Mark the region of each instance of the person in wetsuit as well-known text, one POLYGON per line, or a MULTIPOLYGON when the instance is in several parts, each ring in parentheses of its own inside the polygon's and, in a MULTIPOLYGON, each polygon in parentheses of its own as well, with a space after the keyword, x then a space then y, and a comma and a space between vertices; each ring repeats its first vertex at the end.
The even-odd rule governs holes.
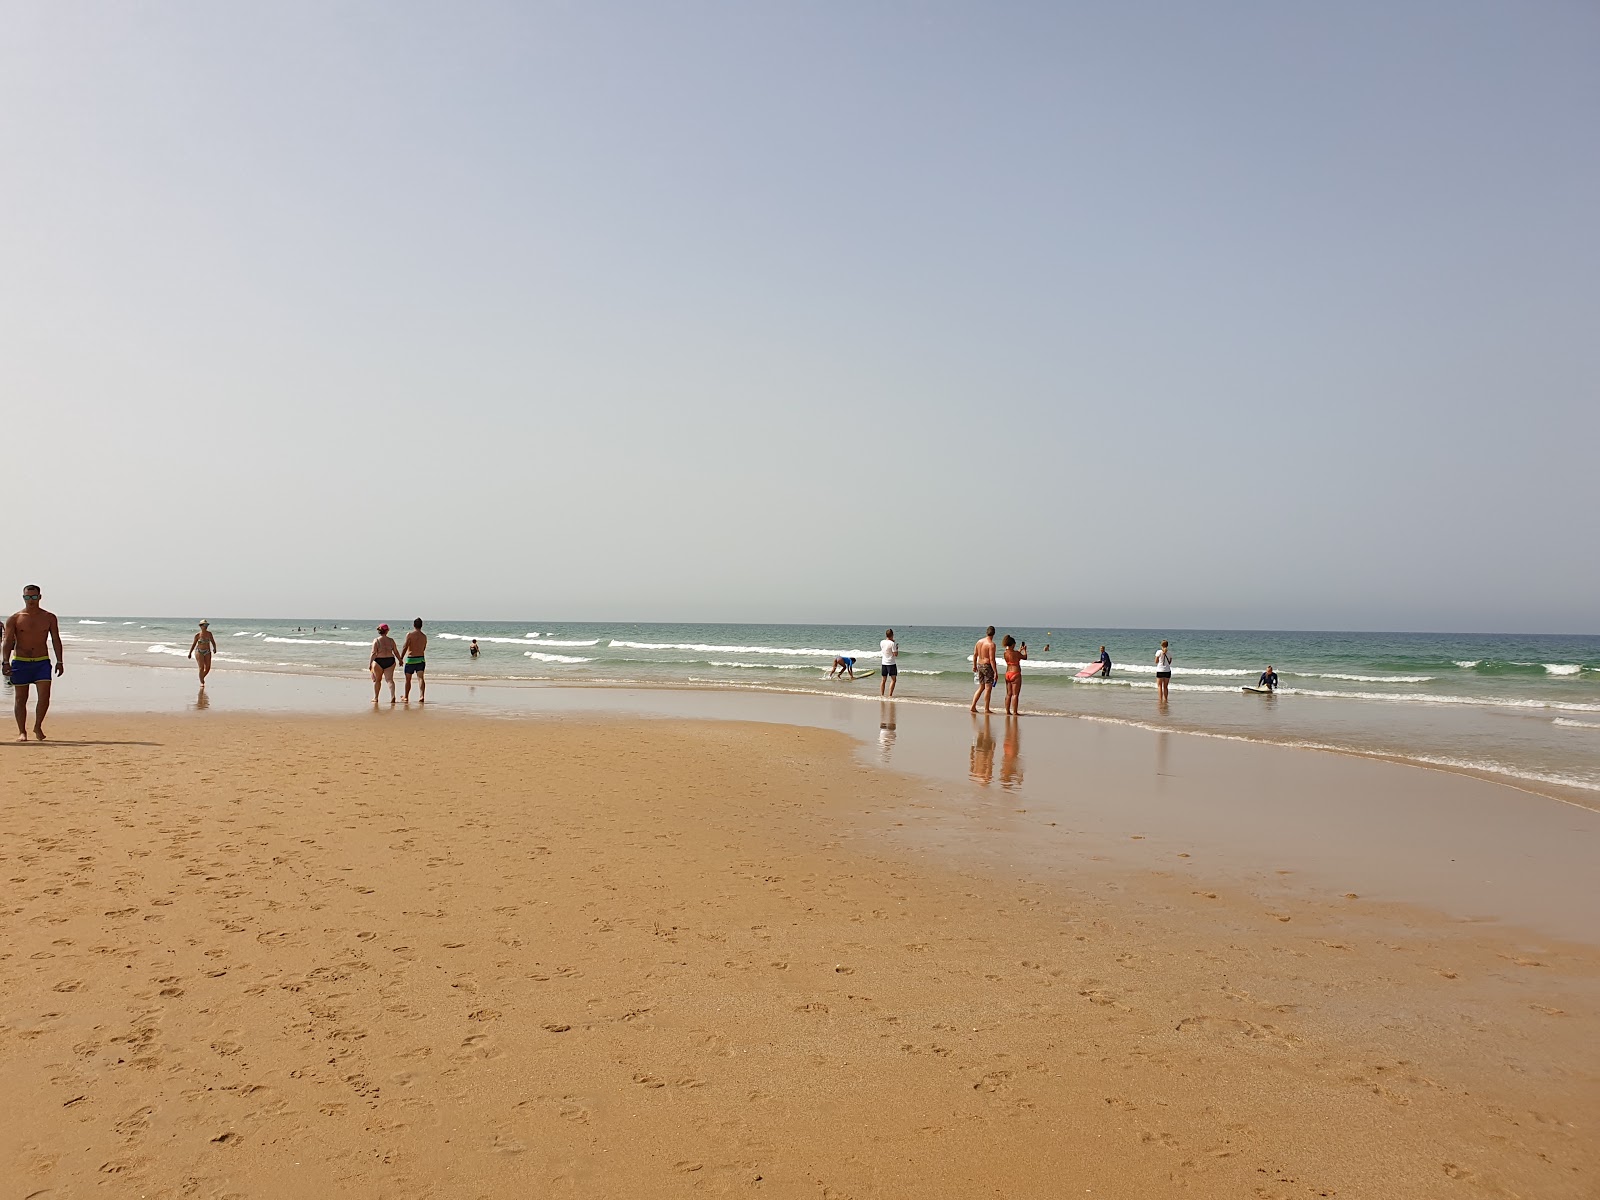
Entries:
POLYGON ((1275 691, 1279 685, 1279 678, 1272 665, 1269 664, 1259 678, 1257 687, 1271 691, 1275 691))

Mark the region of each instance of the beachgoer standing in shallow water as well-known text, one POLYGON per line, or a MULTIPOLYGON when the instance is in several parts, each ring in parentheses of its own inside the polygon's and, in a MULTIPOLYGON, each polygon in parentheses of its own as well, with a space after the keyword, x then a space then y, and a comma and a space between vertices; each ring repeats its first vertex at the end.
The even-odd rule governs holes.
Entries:
POLYGON ((39 606, 43 594, 37 585, 26 585, 23 590, 24 608, 7 619, 0 642, 0 670, 15 689, 14 713, 19 733, 17 741, 27 741, 27 707, 30 687, 36 688, 38 694, 34 719, 34 734, 37 741, 47 740, 41 726, 49 707, 52 686, 51 667, 47 646, 53 647, 55 658, 54 674, 58 677, 64 673, 62 643, 57 616, 39 606))
POLYGON ((1155 657, 1156 675, 1158 691, 1158 700, 1164 704, 1167 700, 1172 671, 1172 663, 1168 641, 1164 639, 1155 657))
POLYGON ((395 692, 394 669, 400 652, 398 647, 389 634, 389 625, 385 622, 377 627, 378 636, 373 642, 369 661, 369 665, 374 685, 374 704, 378 704, 382 681, 388 680, 391 704, 396 702, 395 692))
POLYGON ((1101 669, 1100 674, 1100 678, 1109 678, 1112 666, 1112 661, 1105 645, 1100 648, 1099 661, 1101 669))
POLYGON ((426 685, 425 678, 425 659, 427 636, 422 632, 423 620, 419 617, 414 619, 412 632, 407 635, 403 650, 405 683, 403 699, 409 703, 413 677, 415 677, 419 686, 419 703, 425 702, 426 685))
POLYGON ((973 654, 976 689, 970 710, 976 713, 979 700, 983 699, 985 712, 991 712, 992 691, 997 681, 996 664, 995 627, 989 626, 984 637, 976 643, 973 654))
POLYGON ((474 659, 478 658, 480 654, 479 642, 475 638, 471 640, 469 651, 470 657, 474 659))
POLYGON ((886 629, 884 639, 879 643, 882 658, 881 665, 880 696, 886 695, 891 699, 894 695, 898 670, 897 666, 898 646, 892 629, 886 629))
POLYGON ((1027 659, 1028 655, 1027 647, 1025 641, 1019 647, 1012 635, 1006 635, 1003 642, 1003 653, 1006 666, 1005 680, 1006 686, 1005 709, 1006 714, 1012 716, 1020 716, 1020 694, 1022 686, 1021 662, 1027 659))
POLYGON ((196 660, 198 666, 200 686, 203 688, 211 667, 213 653, 216 649, 215 636, 210 632, 208 620, 200 620, 199 629, 192 641, 188 656, 196 660))

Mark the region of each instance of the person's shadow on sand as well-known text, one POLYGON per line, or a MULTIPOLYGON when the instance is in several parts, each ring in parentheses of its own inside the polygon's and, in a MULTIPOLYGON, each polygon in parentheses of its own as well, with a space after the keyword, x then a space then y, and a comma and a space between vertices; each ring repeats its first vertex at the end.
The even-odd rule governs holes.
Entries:
POLYGON ((91 740, 59 739, 49 735, 43 742, 32 740, 26 743, 15 741, 0 743, 13 748, 45 746, 70 747, 103 746, 130 746, 161 747, 164 743, 145 741, 91 740))

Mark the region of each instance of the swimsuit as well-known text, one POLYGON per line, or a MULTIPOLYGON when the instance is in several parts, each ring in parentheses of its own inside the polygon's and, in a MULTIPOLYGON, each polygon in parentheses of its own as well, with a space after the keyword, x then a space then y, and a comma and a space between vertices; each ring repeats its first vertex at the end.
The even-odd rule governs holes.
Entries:
POLYGON ((382 657, 374 657, 372 661, 374 665, 383 671, 388 671, 392 669, 396 661, 395 657, 391 656, 386 656, 382 657))
POLYGON ((51 665, 47 656, 31 657, 14 656, 11 661, 10 679, 13 685, 24 685, 49 682, 51 678, 51 665))
POLYGON ((994 664, 985 662, 978 665, 977 672, 980 687, 994 688, 996 680, 996 674, 994 664))
POLYGON ((423 673, 425 670, 425 660, 423 656, 407 656, 404 666, 404 673, 409 676, 415 673, 423 673))
POLYGON ((1005 678, 1007 683, 1015 682, 1021 678, 1020 663, 1021 659, 1018 651, 1005 651, 1005 656, 1007 667, 1005 678))

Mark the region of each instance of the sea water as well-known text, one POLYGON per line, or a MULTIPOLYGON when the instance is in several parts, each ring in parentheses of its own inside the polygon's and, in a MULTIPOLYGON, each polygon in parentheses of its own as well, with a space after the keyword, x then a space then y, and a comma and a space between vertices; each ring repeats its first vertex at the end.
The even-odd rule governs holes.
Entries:
MULTIPOLYGON (((999 630, 1029 644, 1022 697, 1025 711, 1379 755, 1498 777, 1552 794, 1600 805, 1600 636, 1010 628, 999 630), (1169 704, 1158 706, 1153 656, 1163 636, 1170 641, 1174 665, 1169 704), (1109 679, 1074 677, 1105 645, 1115 663, 1109 679), (1283 683, 1275 697, 1245 693, 1270 663, 1283 683)), ((881 626, 531 622, 427 622, 429 678, 517 685, 620 684, 794 691, 877 699, 879 678, 831 680, 826 677, 839 653, 857 658, 857 675, 877 667, 881 626), (481 655, 468 655, 474 637, 481 655)), ((377 623, 388 620, 398 642, 410 628, 409 619, 214 619, 216 686, 229 669, 364 676, 377 623)), ((980 628, 896 626, 900 649, 897 699, 908 703, 970 704, 973 691, 971 652, 980 628)), ((197 624, 190 619, 63 617, 70 655, 142 666, 182 666, 197 624)))

